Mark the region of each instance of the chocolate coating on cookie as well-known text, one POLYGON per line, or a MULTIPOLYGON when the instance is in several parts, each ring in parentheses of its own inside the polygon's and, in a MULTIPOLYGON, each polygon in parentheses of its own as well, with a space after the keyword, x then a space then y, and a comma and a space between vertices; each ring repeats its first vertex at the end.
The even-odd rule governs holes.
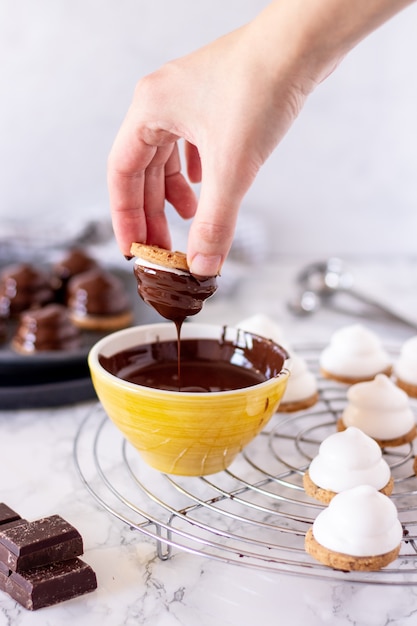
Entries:
POLYGON ((131 322, 133 316, 130 301, 123 283, 118 277, 103 269, 98 268, 73 276, 68 284, 68 299, 67 303, 73 323, 84 328, 111 329, 126 326, 131 322))
POLYGON ((12 344, 13 349, 20 353, 29 354, 42 351, 49 351, 64 350, 69 351, 79 348, 81 344, 81 336, 79 331, 71 322, 67 309, 63 306, 59 304, 49 304, 42 308, 29 310, 21 314, 20 319, 12 344))
POLYGON ((0 306, 3 316, 17 316, 23 311, 30 308, 43 306, 48 303, 53 301, 54 295, 51 280, 49 275, 41 270, 29 264, 17 264, 5 267, 0 276, 0 306))

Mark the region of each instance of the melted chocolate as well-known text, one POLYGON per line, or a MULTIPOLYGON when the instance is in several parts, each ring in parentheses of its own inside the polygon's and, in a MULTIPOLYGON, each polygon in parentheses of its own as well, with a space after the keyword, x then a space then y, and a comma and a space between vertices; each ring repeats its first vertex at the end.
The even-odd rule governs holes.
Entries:
MULTIPOLYGON (((175 323, 177 330, 176 389, 186 386, 183 377, 182 368, 187 367, 184 362, 181 350, 180 334, 182 325, 187 317, 197 314, 201 309, 205 300, 211 296, 217 289, 216 277, 198 277, 188 273, 178 273, 151 268, 135 263, 134 271, 137 281, 139 294, 146 303, 151 306, 163 317, 175 323)), ((161 379, 160 384, 164 384, 161 379)))
POLYGON ((174 322, 180 328, 186 317, 195 315, 201 310, 204 301, 217 290, 216 277, 197 277, 191 274, 177 274, 173 272, 145 267, 136 263, 134 269, 138 285, 138 292, 144 301, 155 309, 164 318, 174 322))
POLYGON ((177 369, 178 345, 175 340, 151 343, 119 352, 109 357, 99 356, 100 364, 112 374, 127 381, 152 388, 175 391, 210 392, 224 391, 249 387, 279 375, 287 355, 284 350, 272 342, 243 331, 239 334, 237 343, 225 340, 205 339, 181 339, 181 381, 179 382, 177 369))

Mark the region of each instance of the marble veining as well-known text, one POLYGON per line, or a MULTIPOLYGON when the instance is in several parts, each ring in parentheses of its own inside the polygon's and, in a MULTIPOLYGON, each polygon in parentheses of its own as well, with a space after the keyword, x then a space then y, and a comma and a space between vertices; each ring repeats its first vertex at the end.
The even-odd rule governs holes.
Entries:
MULTIPOLYGON (((280 623, 289 625, 376 626, 393 623, 397 626, 413 626, 417 619, 417 587, 365 585, 339 581, 325 581, 251 569, 176 550, 170 559, 162 562, 156 555, 155 542, 110 515, 99 506, 82 483, 76 469, 73 454, 74 437, 81 423, 96 407, 94 402, 52 409, 0 411, 0 456, 2 463, 0 478, 0 499, 29 519, 58 513, 76 526, 84 537, 85 559, 95 570, 98 578, 97 592, 31 614, 4 594, 0 593, 0 626, 106 626, 131 626, 141 624, 148 626, 243 626, 280 623)), ((213 299, 206 304, 198 321, 234 323, 257 312, 264 312, 281 324, 292 344, 302 341, 324 341, 332 330, 352 321, 352 316, 325 309, 309 320, 292 318, 286 307, 298 261, 284 259, 267 268, 260 281, 257 268, 252 268, 230 298, 213 299)), ((395 294, 395 303, 417 319, 416 292, 410 293, 410 285, 417 285, 417 267, 412 260, 403 259, 394 264, 359 260, 353 262, 363 284, 368 281, 381 297, 395 294)), ((387 323, 377 318, 368 322, 389 342, 398 343, 412 335, 410 329, 387 323)), ((112 451, 110 443, 106 453, 111 461, 112 451)))

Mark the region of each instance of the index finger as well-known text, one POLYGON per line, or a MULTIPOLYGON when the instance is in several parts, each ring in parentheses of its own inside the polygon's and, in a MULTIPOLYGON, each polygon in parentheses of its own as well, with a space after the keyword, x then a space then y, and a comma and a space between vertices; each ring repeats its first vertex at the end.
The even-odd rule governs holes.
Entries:
POLYGON ((145 176, 146 169, 156 153, 157 147, 151 145, 143 140, 135 129, 131 130, 127 119, 122 126, 115 140, 108 159, 108 165, 107 176, 111 214, 115 237, 123 254, 129 257, 131 242, 136 241, 146 241, 146 219, 144 209, 144 198, 145 176))

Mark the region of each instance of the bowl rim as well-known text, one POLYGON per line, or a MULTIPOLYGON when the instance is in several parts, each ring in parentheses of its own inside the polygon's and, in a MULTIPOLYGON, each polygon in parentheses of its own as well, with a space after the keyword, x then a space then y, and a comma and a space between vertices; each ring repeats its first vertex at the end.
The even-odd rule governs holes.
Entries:
MULTIPOLYGON (((137 384, 122 379, 111 373, 102 366, 98 358, 108 344, 123 338, 133 336, 139 332, 148 332, 160 330, 168 333, 171 340, 176 338, 176 326, 171 322, 157 322, 153 323, 133 326, 110 333, 96 342, 91 348, 88 354, 88 363, 90 371, 120 387, 134 391, 143 390, 148 394, 185 398, 187 395, 196 398, 212 398, 218 396, 224 397, 238 393, 256 390, 262 390, 266 387, 275 385, 278 379, 288 378, 290 374, 290 356, 284 347, 273 340, 248 330, 231 325, 227 325, 190 322, 183 325, 181 331, 181 338, 195 338, 196 331, 207 333, 207 338, 218 338, 225 328, 236 333, 241 332, 264 339, 278 346, 286 357, 280 372, 275 376, 267 380, 245 388, 211 392, 200 392, 164 390, 137 384)), ((206 337, 205 333, 198 337, 206 337)), ((115 351, 107 353, 111 355, 115 351)))

